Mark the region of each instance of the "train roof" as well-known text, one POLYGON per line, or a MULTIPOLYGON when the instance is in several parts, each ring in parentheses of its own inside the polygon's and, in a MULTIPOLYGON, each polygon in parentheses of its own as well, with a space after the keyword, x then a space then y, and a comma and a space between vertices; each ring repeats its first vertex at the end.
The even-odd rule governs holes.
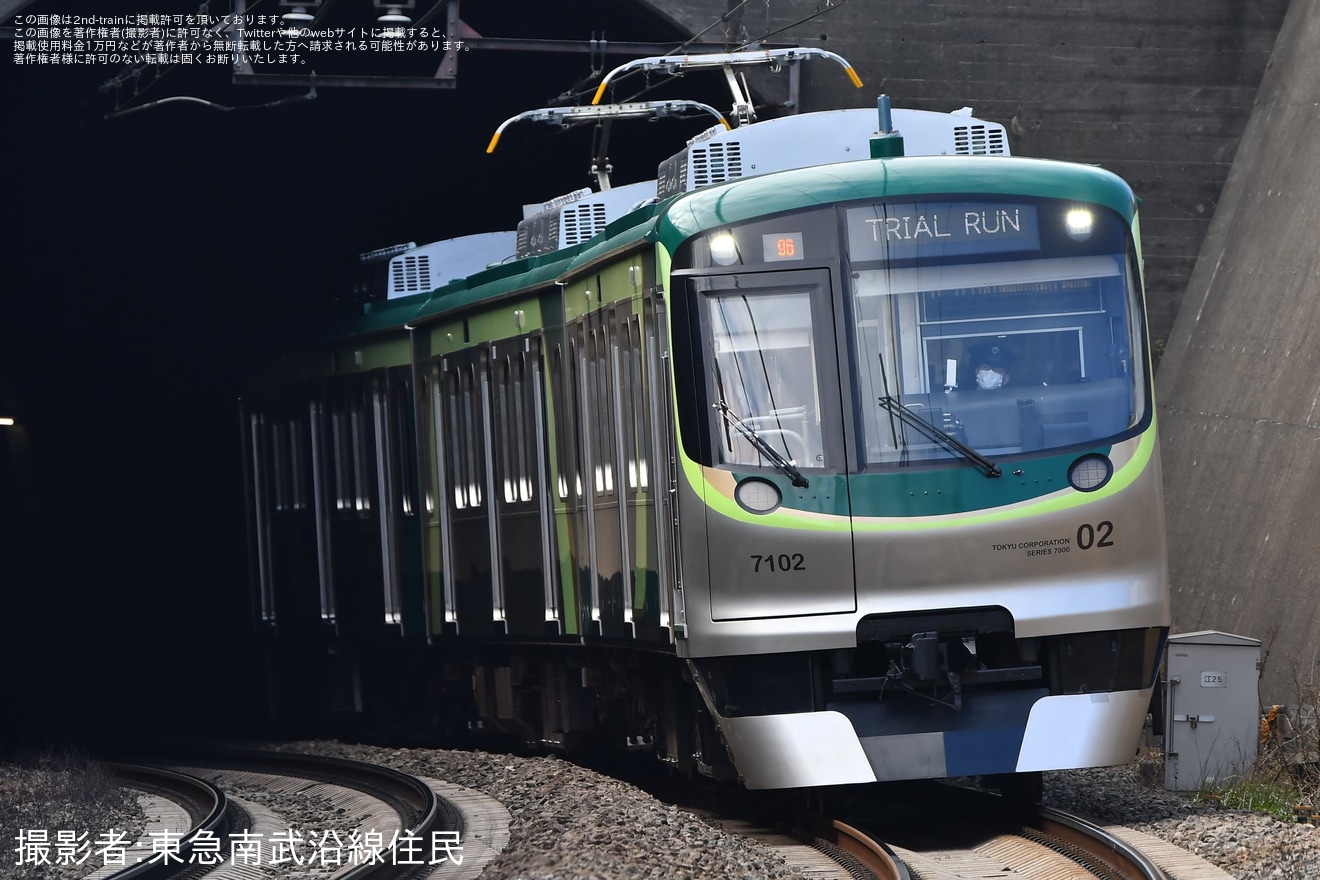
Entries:
POLYGON ((1106 205, 1130 222, 1136 211, 1136 200, 1129 186, 1115 174, 1097 167, 1038 159, 980 156, 920 156, 835 164, 786 171, 771 177, 752 177, 693 192, 670 202, 659 221, 658 237, 672 251, 684 240, 697 232, 763 216, 835 202, 945 193, 964 193, 1064 197, 1106 205))
POLYGON ((430 320, 560 280, 617 251, 649 241, 660 241, 672 253, 687 238, 709 229, 764 216, 836 202, 941 193, 953 195, 967 193, 1064 197, 1106 205, 1130 221, 1136 212, 1136 200, 1129 186, 1113 173, 1097 167, 1048 160, 989 156, 936 156, 845 162, 740 179, 673 196, 663 202, 645 205, 611 223, 592 239, 554 252, 514 260, 453 281, 430 292, 367 304, 361 317, 338 325, 326 338, 364 334, 430 320))

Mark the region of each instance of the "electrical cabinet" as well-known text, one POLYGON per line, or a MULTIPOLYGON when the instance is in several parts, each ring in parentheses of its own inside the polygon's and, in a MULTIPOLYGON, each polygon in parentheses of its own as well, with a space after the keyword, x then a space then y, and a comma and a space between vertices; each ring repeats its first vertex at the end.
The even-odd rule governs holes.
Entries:
POLYGON ((1166 652, 1165 789, 1177 791, 1191 791, 1249 773, 1256 758, 1259 740, 1259 703, 1258 688, 1261 640, 1217 631, 1202 631, 1169 636, 1166 652))

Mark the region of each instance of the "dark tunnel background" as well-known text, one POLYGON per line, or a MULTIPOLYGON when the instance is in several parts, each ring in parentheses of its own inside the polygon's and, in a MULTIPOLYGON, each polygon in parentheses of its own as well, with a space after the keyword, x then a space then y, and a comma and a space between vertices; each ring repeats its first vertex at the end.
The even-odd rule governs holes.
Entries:
MULTIPOLYGON (((380 247, 514 227, 524 205, 589 185, 590 128, 565 132, 529 123, 508 130, 494 156, 484 150, 501 120, 547 103, 591 73, 588 54, 465 51, 454 90, 318 89, 316 99, 226 112, 192 102, 172 102, 111 118, 117 96, 100 90, 117 66, 16 65, 8 42, 0 70, 7 132, 3 137, 7 261, 0 300, 0 413, 16 423, 0 430, 0 584, 5 585, 3 698, 10 721, 0 738, 12 743, 102 733, 215 733, 259 716, 264 685, 250 645, 252 620, 243 506, 238 399, 263 357, 322 314, 358 253, 380 247)), ((596 0, 570 4, 468 3, 463 20, 485 37, 680 41, 672 27, 623 3, 596 0)), ((227 65, 172 69, 136 103, 185 94, 228 107, 248 107, 305 94, 305 88, 232 85, 227 65)), ((651 177, 657 163, 707 124, 694 120, 617 128, 610 151, 618 184, 651 177)), ((38 2, 22 14, 108 12, 103 3, 38 2)), ((714 78, 678 94, 728 107, 722 84, 714 78)), ((398 63, 427 76, 440 57, 398 63)), ((363 1, 359 24, 371 24, 374 11, 363 1)), ((393 60, 361 59, 364 70, 393 60)), ((629 59, 611 54, 606 69, 629 59)))

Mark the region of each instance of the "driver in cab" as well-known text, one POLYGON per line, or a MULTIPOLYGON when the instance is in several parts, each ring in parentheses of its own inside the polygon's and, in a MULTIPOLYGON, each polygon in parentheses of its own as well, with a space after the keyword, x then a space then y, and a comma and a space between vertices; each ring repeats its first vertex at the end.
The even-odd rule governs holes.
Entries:
POLYGON ((989 391, 998 389, 1008 384, 1013 357, 1010 351, 1003 345, 997 343, 978 346, 971 348, 971 362, 975 364, 974 377, 978 389, 989 391))

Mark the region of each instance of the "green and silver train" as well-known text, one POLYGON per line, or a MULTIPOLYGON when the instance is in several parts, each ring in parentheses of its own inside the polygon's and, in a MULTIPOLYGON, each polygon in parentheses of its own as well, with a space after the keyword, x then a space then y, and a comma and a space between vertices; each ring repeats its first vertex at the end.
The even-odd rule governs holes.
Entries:
POLYGON ((1014 774, 1121 763, 1134 756, 1170 622, 1160 469, 1142 287, 1137 199, 1122 180, 1099 168, 1008 156, 1004 128, 969 115, 889 111, 883 106, 713 127, 660 167, 657 182, 572 194, 529 211, 520 229, 387 252, 390 290, 286 357, 242 402, 255 594, 278 680, 306 698, 365 713, 409 705, 428 730, 500 734, 563 749, 613 747, 647 750, 683 771, 739 778, 749 788, 786 788, 914 778, 1014 774))

